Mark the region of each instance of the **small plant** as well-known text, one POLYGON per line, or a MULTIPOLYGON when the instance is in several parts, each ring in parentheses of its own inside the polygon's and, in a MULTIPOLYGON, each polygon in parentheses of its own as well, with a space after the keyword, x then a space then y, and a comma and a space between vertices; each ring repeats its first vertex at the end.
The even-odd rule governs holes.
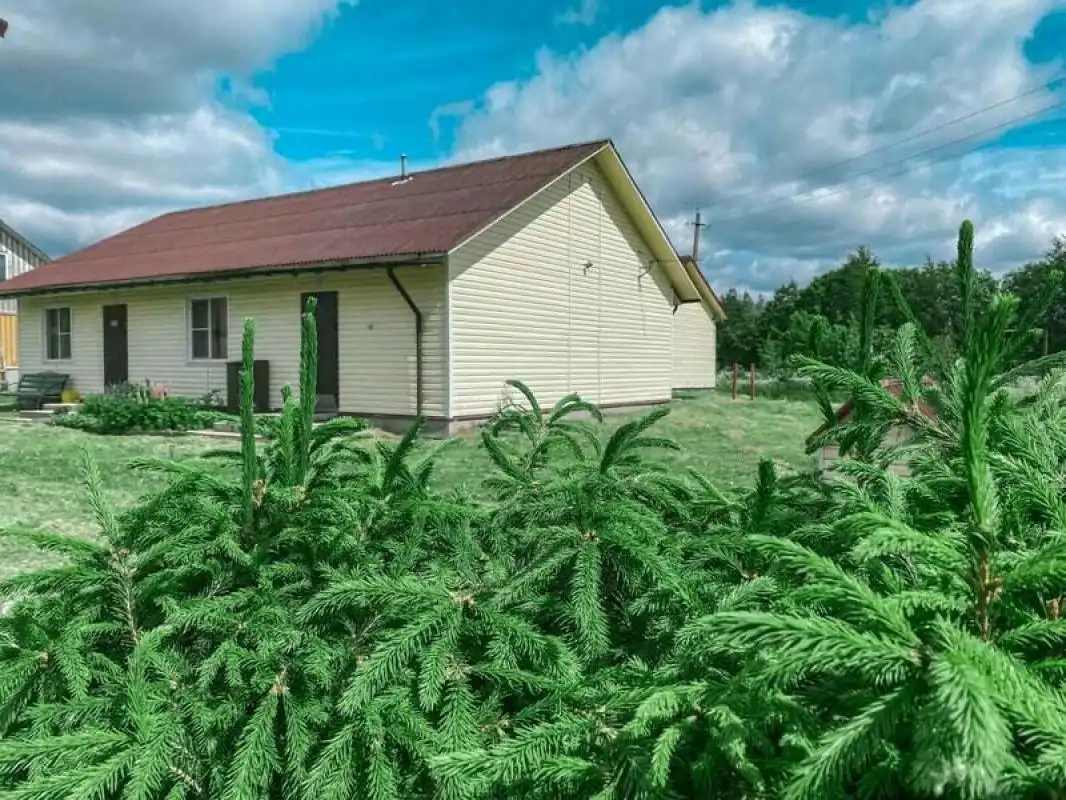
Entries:
POLYGON ((100 434, 116 434, 166 432, 181 432, 208 428, 225 416, 217 412, 206 410, 184 398, 171 396, 166 386, 147 384, 115 387, 107 394, 86 397, 75 412, 56 416, 53 424, 100 434))
POLYGON ((205 393, 198 398, 197 404, 208 410, 222 410, 226 405, 223 396, 222 390, 216 388, 205 393))

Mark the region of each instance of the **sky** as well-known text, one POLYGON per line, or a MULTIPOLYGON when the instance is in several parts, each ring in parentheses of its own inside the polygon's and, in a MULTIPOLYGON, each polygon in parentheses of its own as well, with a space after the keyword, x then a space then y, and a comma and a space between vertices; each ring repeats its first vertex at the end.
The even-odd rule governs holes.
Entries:
POLYGON ((0 0, 0 13, 11 25, 0 45, 0 217, 56 257, 165 211, 395 174, 403 152, 415 169, 610 136, 680 252, 690 252, 695 209, 706 221, 699 258, 716 289, 768 291, 791 279, 803 284, 865 244, 886 264, 906 265, 950 257, 957 226, 966 217, 977 225, 977 262, 997 273, 1039 257, 1066 228, 1066 0, 818 0, 668 3, 639 0, 392 0, 0 0))

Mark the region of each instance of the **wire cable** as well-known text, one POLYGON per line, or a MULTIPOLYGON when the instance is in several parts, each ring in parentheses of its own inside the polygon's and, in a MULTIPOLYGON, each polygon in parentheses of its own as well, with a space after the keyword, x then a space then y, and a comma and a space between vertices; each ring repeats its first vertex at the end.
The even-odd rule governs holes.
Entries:
MULTIPOLYGON (((887 143, 863 152, 855 156, 808 171, 792 179, 790 183, 802 181, 814 176, 857 162, 875 154, 887 151, 918 140, 932 134, 1000 108, 1046 90, 1053 90, 1066 83, 1066 74, 1053 79, 1019 94, 918 132, 899 140, 887 143)), ((750 187, 746 190, 717 200, 703 210, 713 213, 715 208, 734 202, 757 192, 759 187, 750 187)))
MULTIPOLYGON (((1066 106, 1066 100, 1062 100, 1027 114, 1012 118, 1006 121, 918 152, 893 162, 889 162, 850 176, 837 184, 837 188, 818 194, 829 187, 821 187, 777 200, 761 207, 731 215, 727 214, 714 220, 715 224, 762 215, 768 211, 792 205, 798 205, 834 196, 849 190, 853 181, 859 178, 866 177, 892 166, 902 165, 926 155, 953 147, 961 143, 993 133, 1013 126, 1020 122, 1035 118, 1055 109, 1066 106)), ((986 147, 989 143, 983 142, 977 146, 939 159, 926 160, 892 173, 877 177, 886 178, 898 177, 930 164, 941 163, 964 157, 986 147)))

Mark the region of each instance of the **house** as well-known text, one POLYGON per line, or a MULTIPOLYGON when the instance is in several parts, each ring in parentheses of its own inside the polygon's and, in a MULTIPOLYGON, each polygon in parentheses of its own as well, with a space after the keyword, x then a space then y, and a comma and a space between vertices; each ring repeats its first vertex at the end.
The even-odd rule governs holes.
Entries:
MULTIPOLYGON (((894 447, 904 444, 914 436, 914 430, 908 425, 895 425, 888 432, 883 443, 887 447, 894 447)), ((826 444, 821 448, 820 461, 823 469, 830 468, 833 463, 841 458, 839 445, 831 442, 826 444)), ((897 378, 885 378, 880 381, 881 387, 894 397, 901 398, 903 391, 903 382, 897 378)), ((835 424, 843 423, 852 416, 854 409, 852 401, 848 400, 835 411, 835 424)), ((938 416, 936 410, 923 400, 919 400, 914 406, 917 411, 930 420, 936 420, 938 416)), ((897 460, 891 465, 896 474, 909 475, 909 465, 904 461, 897 460)), ((808 445, 812 444, 815 439, 825 433, 830 427, 830 423, 826 423, 808 437, 808 445)), ((933 378, 925 375, 922 379, 922 384, 927 387, 934 384, 933 378)))
POLYGON ((610 140, 598 141, 331 188, 165 214, 5 283, 0 295, 19 299, 23 370, 55 369, 70 375, 73 388, 85 395, 128 380, 165 383, 175 395, 198 396, 216 389, 233 396, 243 319, 256 318, 259 407, 278 407, 283 386, 298 384, 299 316, 309 295, 317 297, 319 403, 387 427, 400 426, 422 413, 432 428, 447 431, 491 417, 509 398, 505 380, 519 377, 548 405, 573 391, 605 407, 636 407, 667 402, 672 396, 676 309, 699 303, 713 312, 713 294, 681 261, 610 140))
POLYGON ((716 324, 726 318, 722 305, 696 262, 689 256, 682 256, 680 260, 691 280, 700 294, 701 302, 679 304, 675 309, 673 359, 674 390, 706 389, 715 387, 717 372, 716 347, 716 324))
MULTIPOLYGON (((5 282, 46 263, 51 259, 0 218, 0 287, 5 282)), ((0 379, 4 379, 17 368, 19 361, 17 326, 17 301, 9 298, 0 298, 0 379)))

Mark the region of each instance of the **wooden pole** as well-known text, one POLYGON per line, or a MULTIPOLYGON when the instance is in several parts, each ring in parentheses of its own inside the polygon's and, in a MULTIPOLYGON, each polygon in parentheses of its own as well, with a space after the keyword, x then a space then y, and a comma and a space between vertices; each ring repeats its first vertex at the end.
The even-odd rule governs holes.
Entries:
POLYGON ((698 267, 699 261, 699 249, 701 234, 701 229, 707 225, 702 220, 700 211, 697 209, 695 213, 693 246, 692 251, 692 259, 698 267))
POLYGON ((735 402, 738 398, 739 363, 735 362, 734 361, 732 372, 732 398, 735 402))
POLYGON ((750 399, 754 401, 756 394, 755 364, 751 362, 749 369, 749 389, 750 399))

